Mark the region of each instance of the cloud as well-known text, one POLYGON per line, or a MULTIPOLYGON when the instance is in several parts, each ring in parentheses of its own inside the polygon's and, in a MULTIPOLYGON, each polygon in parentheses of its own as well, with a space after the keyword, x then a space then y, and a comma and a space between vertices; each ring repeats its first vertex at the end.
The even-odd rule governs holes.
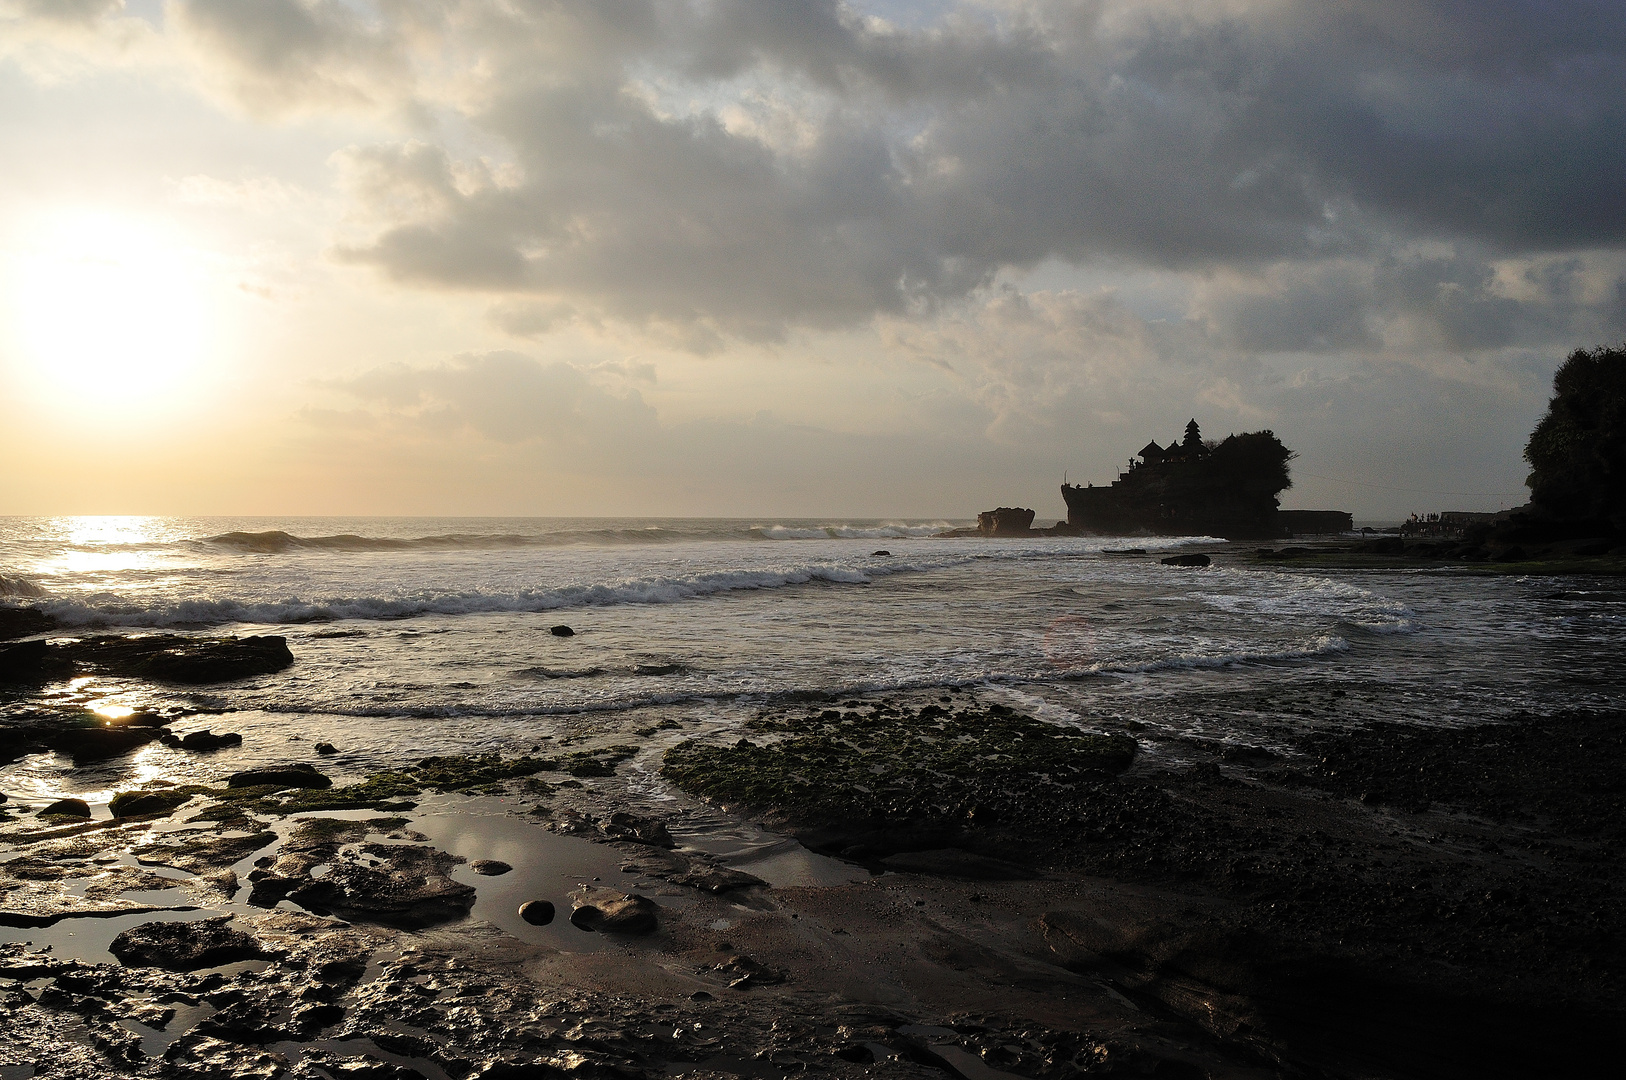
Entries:
POLYGON ((374 10, 337 0, 257 0, 252 4, 229 0, 172 0, 165 10, 179 40, 190 51, 205 76, 218 82, 230 98, 257 116, 274 117, 320 109, 378 109, 410 102, 415 80, 408 39, 424 27, 420 5, 382 5, 374 10))
POLYGON ((595 385, 582 370, 565 363, 542 364, 515 352, 495 352, 460 357, 448 364, 430 367, 412 367, 400 364, 379 368, 333 384, 337 390, 375 407, 402 426, 431 433, 466 430, 499 443, 541 442, 564 447, 600 447, 607 443, 624 444, 655 428, 655 413, 635 391, 615 395, 595 385))

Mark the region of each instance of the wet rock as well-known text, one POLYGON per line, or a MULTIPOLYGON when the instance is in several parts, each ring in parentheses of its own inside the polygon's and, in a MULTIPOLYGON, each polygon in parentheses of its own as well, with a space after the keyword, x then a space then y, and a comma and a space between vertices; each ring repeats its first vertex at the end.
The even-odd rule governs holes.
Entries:
POLYGON ((320 755, 327 756, 337 754, 338 750, 333 744, 326 742, 317 742, 314 747, 314 752, 320 755))
MULTIPOLYGON (((162 843, 154 842, 135 850, 137 860, 144 865, 165 866, 200 875, 227 870, 242 859, 276 841, 276 834, 268 831, 255 832, 242 836, 220 836, 211 829, 201 834, 165 833, 162 843)), ((244 826, 253 827, 247 821, 244 826)))
POLYGON ((0 684, 35 683, 70 676, 73 666, 44 640, 40 639, 4 645, 0 645, 0 684))
POLYGON ((190 643, 153 653, 138 665, 135 673, 148 678, 190 684, 214 683, 277 672, 291 665, 294 659, 284 637, 268 635, 190 643))
POLYGON ((575 635, 575 631, 568 625, 561 624, 550 627, 550 634, 556 637, 571 637, 575 635))
POLYGON ((328 864, 326 877, 288 893, 288 898, 307 907, 329 909, 348 919, 378 922, 411 930, 464 917, 473 905, 476 894, 474 887, 452 880, 448 871, 464 860, 431 847, 373 844, 362 845, 358 853, 369 862, 352 857, 340 858, 328 864))
POLYGON ((1209 556, 1202 554, 1182 554, 1161 559, 1161 564, 1180 567, 1208 567, 1212 561, 1209 556))
POLYGON ((202 729, 188 733, 182 737, 176 738, 172 736, 164 740, 166 745, 189 751, 200 752, 216 750, 224 747, 240 745, 243 740, 239 733, 231 732, 217 734, 208 729, 202 729))
POLYGON ((86 726, 63 728, 41 732, 38 736, 40 742, 51 749, 71 756, 76 763, 104 760, 122 755, 158 739, 162 733, 161 729, 145 727, 115 726, 86 726))
POLYGON ((653 818, 619 811, 611 814, 607 820, 599 826, 600 832, 610 839, 623 840, 669 849, 675 847, 675 842, 664 824, 653 818))
POLYGON ((114 938, 108 950, 128 967, 157 967, 180 971, 191 971, 265 956, 260 943, 250 935, 227 925, 232 916, 192 922, 157 922, 143 924, 125 931, 114 938))
POLYGON ((541 926, 550 924, 554 919, 556 912, 555 905, 549 900, 533 900, 522 905, 518 910, 520 917, 529 924, 541 926))
POLYGON ((189 795, 177 791, 152 791, 122 792, 115 795, 109 803, 109 808, 114 818, 128 818, 152 815, 166 815, 190 799, 189 795))
POLYGON ((229 788, 239 788, 263 786, 273 786, 279 789, 297 788, 326 789, 332 786, 332 780, 311 766, 303 764, 295 764, 285 767, 248 770, 231 775, 227 783, 229 788))
POLYGON ((65 798, 56 801, 46 806, 39 811, 39 816, 58 816, 84 818, 88 819, 91 815, 91 811, 87 803, 83 800, 75 798, 65 798))
POLYGON ((890 557, 892 553, 888 550, 882 548, 881 550, 877 550, 872 553, 872 557, 890 557))
POLYGON ((749 956, 741 954, 732 956, 708 969, 709 973, 722 977, 731 988, 742 989, 757 985, 768 985, 782 983, 786 980, 784 974, 760 964, 749 956))
POLYGON ((499 876, 511 872, 513 868, 510 864, 497 860, 483 860, 472 862, 471 868, 474 872, 483 876, 499 876))
POLYGON ((0 641, 30 636, 46 632, 56 625, 55 620, 44 612, 31 607, 0 606, 0 641))
POLYGON ((602 889, 586 889, 573 897, 575 904, 571 917, 571 923, 581 929, 596 932, 636 935, 649 933, 657 929, 657 905, 647 897, 602 889))

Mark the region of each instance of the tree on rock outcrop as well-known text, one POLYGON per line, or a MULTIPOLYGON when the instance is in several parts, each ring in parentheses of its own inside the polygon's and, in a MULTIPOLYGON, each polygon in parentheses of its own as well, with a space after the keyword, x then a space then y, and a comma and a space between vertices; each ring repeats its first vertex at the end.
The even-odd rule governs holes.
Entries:
POLYGON ((1533 432, 1523 455, 1533 468, 1527 480, 1535 507, 1563 519, 1607 519, 1618 529, 1626 529, 1626 344, 1619 348, 1576 349, 1554 376, 1554 394, 1547 412, 1533 432))

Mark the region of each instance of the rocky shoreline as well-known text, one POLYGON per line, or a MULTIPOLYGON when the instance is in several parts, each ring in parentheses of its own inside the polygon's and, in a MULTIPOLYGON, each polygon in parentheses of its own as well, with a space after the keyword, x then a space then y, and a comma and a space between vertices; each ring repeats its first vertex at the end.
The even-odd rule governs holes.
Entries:
POLYGON ((1462 730, 1377 722, 1298 738, 1287 750, 1191 742, 1179 768, 1139 759, 1131 739, 1056 728, 969 692, 888 696, 764 709, 735 743, 686 740, 666 752, 663 774, 675 797, 636 796, 620 775, 640 747, 612 740, 549 756, 434 758, 352 783, 333 783, 308 761, 192 786, 149 782, 88 817, 5 810, 0 837, 0 1002, 7 1032, 0 1075, 210 1077, 788 1076, 794 1073, 987 1077, 1544 1076, 1606 1070, 1622 1023, 1626 728, 1618 712, 1517 716, 1462 730), (718 834, 747 827, 786 837, 778 867, 716 855, 718 834))

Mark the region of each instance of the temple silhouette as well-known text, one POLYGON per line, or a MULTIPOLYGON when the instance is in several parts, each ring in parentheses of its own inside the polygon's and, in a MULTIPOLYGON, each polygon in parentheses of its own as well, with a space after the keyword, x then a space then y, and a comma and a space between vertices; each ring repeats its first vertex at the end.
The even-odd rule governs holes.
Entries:
POLYGON ((1294 456, 1270 430, 1232 435, 1219 442, 1205 442, 1194 417, 1188 424, 1183 438, 1161 447, 1155 440, 1146 445, 1112 484, 1105 486, 1062 484, 1062 492, 1068 511, 1068 530, 1101 535, 1205 535, 1236 539, 1275 539, 1294 534, 1346 531, 1352 527, 1351 515, 1336 511, 1280 511, 1278 495, 1291 486, 1288 463, 1294 456))

